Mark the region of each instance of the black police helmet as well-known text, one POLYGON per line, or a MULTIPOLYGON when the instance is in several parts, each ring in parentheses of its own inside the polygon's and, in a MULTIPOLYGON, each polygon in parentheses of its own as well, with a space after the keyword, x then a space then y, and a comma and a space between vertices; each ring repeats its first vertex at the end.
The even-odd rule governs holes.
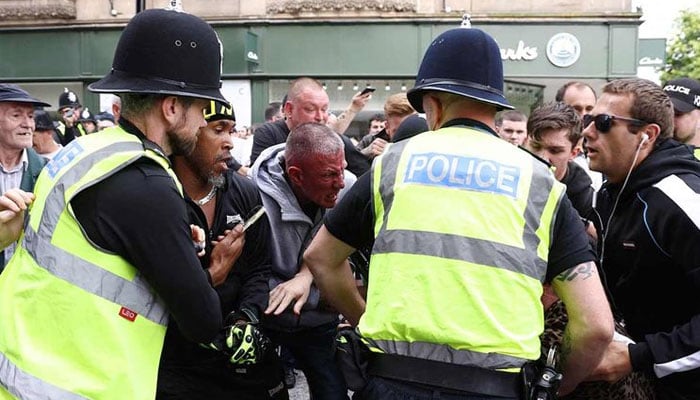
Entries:
POLYGON ((69 90, 68 88, 64 88, 64 92, 59 96, 59 100, 58 109, 61 110, 65 108, 76 108, 81 107, 78 96, 74 92, 69 90))
POLYGON ((418 112, 424 112, 422 104, 422 97, 425 91, 431 90, 451 93, 473 99, 477 101, 493 105, 498 109, 514 109, 503 96, 503 67, 499 47, 493 38, 481 30, 472 28, 455 28, 447 31, 439 35, 431 44, 426 51, 418 72, 414 88, 408 91, 407 96, 410 103, 418 112))
POLYGON ((79 117, 78 121, 81 122, 91 122, 96 123, 96 121, 95 117, 92 112, 89 111, 89 108, 85 107, 82 111, 79 117))
POLYGON ((172 10, 148 9, 137 14, 127 25, 120 37, 115 53, 111 71, 106 77, 88 86, 91 91, 101 93, 144 93, 173 95, 226 101, 221 92, 222 47, 217 35, 213 28, 203 20, 193 15, 172 10))
POLYGON ((207 107, 203 111, 206 122, 210 122, 220 120, 230 120, 234 121, 236 120, 234 111, 232 105, 228 104, 228 102, 224 103, 217 101, 212 100, 207 107))

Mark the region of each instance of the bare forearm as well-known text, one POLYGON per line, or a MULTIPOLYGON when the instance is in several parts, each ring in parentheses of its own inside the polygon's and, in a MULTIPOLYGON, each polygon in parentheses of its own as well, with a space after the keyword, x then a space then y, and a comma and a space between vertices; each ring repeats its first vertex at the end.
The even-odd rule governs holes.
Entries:
POLYGON ((552 281, 553 287, 566 306, 569 318, 564 334, 560 351, 560 363, 562 367, 563 379, 559 393, 564 394, 571 392, 579 383, 587 378, 602 359, 605 351, 612 339, 614 328, 613 318, 595 266, 592 262, 586 262, 563 272, 552 281))
POLYGON ((304 254, 303 263, 303 268, 308 268, 312 273, 316 284, 325 300, 329 303, 354 325, 356 325, 365 308, 364 300, 358 291, 347 258, 355 249, 333 237, 323 225, 304 254))
POLYGON ((593 331, 585 335, 574 336, 573 332, 581 332, 580 328, 569 324, 565 330, 560 350, 560 362, 563 378, 559 393, 564 395, 573 391, 576 386, 587 378, 602 359, 605 350, 610 341, 610 336, 606 330, 593 331))
POLYGON ((342 135, 347 129, 357 113, 358 112, 350 108, 339 115, 337 119, 330 127, 336 132, 342 135))
POLYGON ((346 261, 337 271, 338 273, 321 272, 315 276, 315 280, 318 287, 321 288, 321 294, 328 293, 333 293, 333 296, 324 296, 324 298, 336 309, 354 326, 356 326, 365 309, 365 301, 358 290, 349 265, 346 261))

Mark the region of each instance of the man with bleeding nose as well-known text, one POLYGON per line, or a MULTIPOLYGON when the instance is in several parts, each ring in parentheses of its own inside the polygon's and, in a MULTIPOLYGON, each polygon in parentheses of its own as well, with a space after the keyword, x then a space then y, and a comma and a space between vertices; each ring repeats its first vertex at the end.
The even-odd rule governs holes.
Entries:
POLYGON ((291 130, 285 144, 280 144, 264 150, 253 166, 252 179, 259 189, 270 223, 272 234, 272 275, 269 281, 270 297, 263 321, 266 332, 276 344, 287 347, 296 360, 299 367, 305 374, 313 398, 324 399, 347 399, 347 389, 342 376, 334 361, 334 340, 338 323, 338 313, 323 307, 319 304, 320 295, 309 270, 301 267, 301 255, 321 224, 327 209, 334 207, 341 191, 346 185, 350 186, 355 180, 354 175, 346 171, 343 139, 324 124, 311 122, 300 124, 291 130))

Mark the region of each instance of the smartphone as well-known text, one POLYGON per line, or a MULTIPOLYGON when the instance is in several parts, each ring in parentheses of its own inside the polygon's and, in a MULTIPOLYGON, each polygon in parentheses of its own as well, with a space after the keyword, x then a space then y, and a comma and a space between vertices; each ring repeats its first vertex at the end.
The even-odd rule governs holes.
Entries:
POLYGON ((264 215, 266 211, 265 211, 264 207, 260 207, 260 209, 256 212, 247 220, 243 223, 243 231, 245 231, 252 225, 261 217, 264 215))
POLYGON ((365 94, 374 92, 376 89, 372 87, 367 87, 362 90, 361 95, 365 95, 365 94))

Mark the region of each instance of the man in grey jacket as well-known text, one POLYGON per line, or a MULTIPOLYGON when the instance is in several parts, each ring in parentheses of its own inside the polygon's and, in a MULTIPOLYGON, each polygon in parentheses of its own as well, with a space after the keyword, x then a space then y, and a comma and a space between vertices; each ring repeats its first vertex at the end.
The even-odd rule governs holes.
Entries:
POLYGON ((335 206, 342 188, 355 181, 355 176, 345 170, 344 146, 339 136, 323 124, 305 123, 291 131, 285 143, 265 149, 253 166, 252 178, 260 191, 263 204, 267 212, 273 237, 272 250, 272 277, 270 281, 270 298, 263 322, 267 333, 274 342, 289 348, 306 376, 313 398, 324 399, 347 399, 347 389, 341 374, 334 362, 333 343, 338 323, 338 313, 320 306, 320 294, 308 269, 300 269, 300 262, 303 251, 320 225, 326 209, 335 206), (291 299, 295 300, 288 309, 291 299))

